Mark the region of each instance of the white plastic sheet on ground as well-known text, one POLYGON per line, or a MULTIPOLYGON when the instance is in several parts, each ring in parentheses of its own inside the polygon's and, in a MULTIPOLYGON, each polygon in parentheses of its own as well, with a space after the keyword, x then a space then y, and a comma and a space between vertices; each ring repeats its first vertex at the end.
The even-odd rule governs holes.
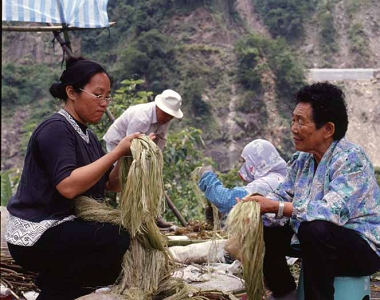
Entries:
POLYGON ((241 263, 237 260, 232 264, 226 264, 220 263, 210 264, 206 264, 202 266, 198 265, 191 265, 184 267, 184 268, 174 272, 172 276, 178 278, 180 278, 184 280, 188 283, 197 288, 204 291, 211 290, 218 290, 224 292, 229 292, 237 290, 245 289, 244 280, 234 275, 238 273, 241 267, 241 263))
POLYGON ((214 241, 209 241, 200 243, 196 243, 185 246, 175 246, 169 247, 169 251, 172 256, 174 261, 180 263, 184 264, 188 264, 195 263, 200 264, 208 262, 220 262, 224 263, 225 261, 224 255, 226 253, 224 249, 227 240, 216 240, 214 241))

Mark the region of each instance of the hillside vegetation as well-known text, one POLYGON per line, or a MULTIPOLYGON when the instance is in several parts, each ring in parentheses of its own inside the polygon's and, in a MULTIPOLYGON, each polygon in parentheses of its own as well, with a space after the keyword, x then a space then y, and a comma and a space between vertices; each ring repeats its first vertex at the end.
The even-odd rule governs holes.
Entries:
MULTIPOLYGON (((120 88, 124 79, 143 79, 142 83, 136 86, 136 90, 153 92, 148 101, 164 89, 171 88, 183 95, 185 117, 181 122, 175 121, 171 126, 172 134, 190 126, 201 130, 206 146, 202 151, 217 161, 219 170, 226 171, 234 166, 243 146, 254 138, 265 138, 275 143, 282 155, 288 159, 293 150, 289 129, 289 118, 292 107, 292 95, 305 81, 305 69, 319 67, 379 67, 380 43, 378 37, 380 33, 380 3, 374 0, 153 0, 110 0, 108 5, 109 19, 117 24, 110 29, 69 32, 72 50, 75 54, 100 61, 114 77, 114 91, 120 88)), ((57 80, 62 70, 62 51, 58 43, 52 44, 52 35, 48 33, 34 33, 2 32, 2 141, 2 169, 20 167, 28 138, 35 125, 57 108, 58 103, 50 98, 48 90, 51 83, 57 80), (16 130, 12 125, 17 115, 22 115, 22 120, 16 130)))

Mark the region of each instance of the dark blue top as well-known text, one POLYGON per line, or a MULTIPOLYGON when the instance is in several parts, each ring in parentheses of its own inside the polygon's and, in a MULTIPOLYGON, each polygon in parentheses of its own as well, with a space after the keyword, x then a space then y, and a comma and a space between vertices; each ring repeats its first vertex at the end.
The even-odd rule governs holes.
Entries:
MULTIPOLYGON (((73 201, 62 196, 56 188, 56 185, 71 174, 74 169, 87 165, 102 157, 105 153, 95 134, 88 130, 89 133, 90 143, 86 143, 67 120, 62 115, 55 113, 51 117, 44 121, 36 128, 31 137, 28 146, 22 174, 16 194, 10 200, 7 207, 10 214, 22 219, 35 222, 39 222, 43 220, 59 220, 73 214, 73 201)), ((96 199, 104 198, 105 185, 112 167, 97 183, 83 194, 96 199)), ((78 123, 84 131, 88 128, 78 123)))

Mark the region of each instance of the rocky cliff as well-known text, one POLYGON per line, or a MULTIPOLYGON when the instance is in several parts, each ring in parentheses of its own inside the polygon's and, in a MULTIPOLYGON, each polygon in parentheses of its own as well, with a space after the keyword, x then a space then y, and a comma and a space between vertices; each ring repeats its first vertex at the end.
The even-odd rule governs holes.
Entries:
MULTIPOLYGON (((219 80, 223 85, 207 86, 201 99, 212 107, 212 116, 215 120, 214 132, 206 132, 205 139, 207 146, 206 153, 218 161, 220 170, 227 170, 235 164, 245 144, 257 137, 269 139, 284 153, 292 153, 292 148, 289 124, 285 118, 280 118, 281 113, 278 107, 278 102, 281 97, 275 90, 276 77, 270 72, 265 73, 262 80, 265 86, 261 101, 263 107, 249 112, 240 112, 235 108, 242 100, 241 88, 231 74, 236 65, 236 58, 232 48, 241 35, 253 32, 269 37, 271 36, 251 0, 236 0, 235 10, 242 22, 239 26, 227 19, 221 20, 205 7, 199 7, 187 15, 173 15, 161 31, 180 40, 186 38, 188 48, 201 49, 193 52, 189 51, 184 54, 189 63, 218 71, 219 80), (261 124, 262 111, 266 116, 266 125, 261 124), (203 51, 200 45, 207 46, 213 51, 203 51), (191 31, 184 33, 181 28, 191 27, 191 31)), ((323 42, 320 37, 320 26, 317 12, 305 24, 305 36, 292 45, 300 60, 304 61, 306 74, 312 68, 354 68, 363 68, 380 69, 380 2, 375 0, 365 0, 361 6, 355 6, 352 0, 334 1, 332 13, 336 32, 336 53, 328 59, 323 52, 323 42), (351 28, 355 24, 359 25, 366 47, 354 52, 351 28)), ((348 138, 364 147, 374 164, 380 167, 380 152, 376 150, 380 145, 380 80, 378 74, 368 79, 332 81, 342 87, 346 94, 350 120, 348 138)), ((52 33, 34 33, 2 32, 2 61, 20 64, 29 64, 33 62, 59 65, 62 59, 62 50, 57 42, 53 48, 52 33)), ((20 140, 24 133, 22 127, 30 112, 28 106, 17 108, 12 117, 2 110, 2 170, 17 166, 22 166, 22 159, 19 155, 20 140)), ((72 35, 71 41, 74 54, 81 54, 81 34, 72 35)))

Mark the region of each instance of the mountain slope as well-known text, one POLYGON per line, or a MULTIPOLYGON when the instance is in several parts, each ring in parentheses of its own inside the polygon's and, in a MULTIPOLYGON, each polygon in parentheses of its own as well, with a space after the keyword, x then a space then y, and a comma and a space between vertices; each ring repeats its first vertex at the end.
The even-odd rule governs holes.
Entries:
MULTIPOLYGON (((283 90, 278 88, 279 77, 270 65, 270 58, 265 54, 260 54, 258 64, 265 67, 260 74, 261 91, 254 87, 247 89, 239 81, 239 60, 235 48, 237 42, 252 32, 273 41, 270 29, 260 13, 260 7, 255 7, 255 0, 215 0, 187 2, 181 1, 189 6, 176 7, 175 2, 165 1, 167 10, 145 6, 141 11, 137 11, 137 5, 148 5, 151 1, 109 1, 111 20, 118 24, 109 31, 82 31, 70 34, 73 53, 99 60, 120 81, 125 68, 125 51, 138 42, 145 30, 140 26, 130 25, 138 12, 148 13, 141 25, 153 24, 154 29, 171 41, 171 54, 160 61, 151 59, 156 63, 157 74, 163 74, 162 81, 153 82, 149 78, 154 70, 142 77, 146 80, 144 88, 158 90, 169 86, 183 94, 185 115, 184 121, 173 123, 170 129, 174 131, 187 126, 201 127, 207 147, 204 151, 218 162, 220 170, 226 171, 235 164, 244 145, 255 138, 265 138, 273 142, 287 159, 294 150, 291 141, 289 122, 291 105, 283 90), (128 5, 133 2, 135 6, 128 5)), ((380 4, 377 0, 318 1, 309 18, 305 18, 305 35, 287 41, 288 46, 305 69, 317 67, 343 68, 352 67, 380 68, 380 4), (322 36, 322 30, 334 28, 333 39, 326 42, 322 36), (332 14, 327 10, 326 3, 330 3, 332 14)), ((336 82, 344 88, 349 100, 350 120, 349 135, 350 139, 361 144, 370 154, 376 165, 380 165, 375 149, 378 136, 379 104, 378 79, 371 82, 336 82), (369 102, 361 106, 364 100, 369 102)), ((43 64, 49 66, 56 74, 61 71, 62 50, 57 43, 53 49, 52 35, 48 33, 34 33, 2 32, 2 65, 25 66, 43 64)), ((13 149, 22 135, 23 130, 11 139, 9 133, 14 132, 12 125, 16 118, 8 114, 9 107, 2 102, 2 123, 7 123, 2 128, 2 169, 20 165, 20 161, 13 163, 13 149)), ((52 101, 47 93, 38 97, 40 101, 52 101)), ((58 79, 53 75, 44 88, 47 92, 51 82, 58 79)), ((37 71, 30 79, 35 80, 39 75, 37 71)), ((31 103, 37 100, 30 96, 31 103)), ((13 128, 22 126, 14 123, 13 128)))

